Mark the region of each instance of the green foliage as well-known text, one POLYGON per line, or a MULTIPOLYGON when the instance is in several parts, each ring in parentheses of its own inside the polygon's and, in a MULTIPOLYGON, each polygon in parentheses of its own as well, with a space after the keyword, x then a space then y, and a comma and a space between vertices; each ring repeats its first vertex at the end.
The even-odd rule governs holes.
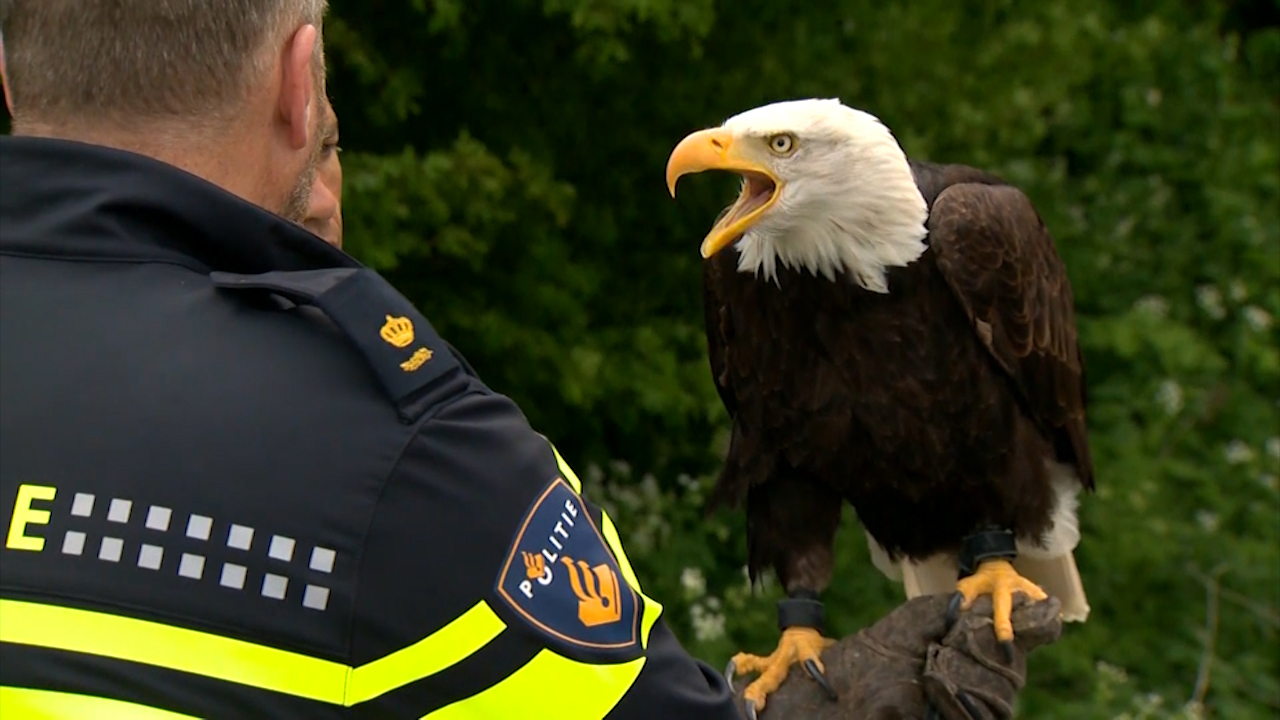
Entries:
MULTIPOLYGON (((727 420, 707 374, 697 244, 732 192, 731 180, 697 179, 684 185, 678 206, 666 196, 662 176, 667 153, 684 134, 756 105, 792 97, 835 96, 882 117, 912 156, 981 165, 1023 186, 1042 212, 1072 273, 1088 370, 1091 431, 1100 489, 1082 505, 1085 540, 1077 554, 1093 607, 1093 617, 1035 656, 1020 715, 1045 718, 1272 717, 1280 706, 1280 362, 1275 325, 1280 313, 1280 37, 1273 2, 1111 4, 1098 0, 881 3, 678 0, 419 0, 392 12, 379 3, 334 0, 328 35, 331 85, 346 145, 348 247, 406 290, 494 388, 516 398, 537 428, 551 436, 619 524, 637 571, 690 651, 716 664, 741 647, 765 651, 775 641, 773 584, 752 591, 745 580, 742 513, 701 513, 724 447, 727 420)), ((853 633, 901 602, 901 590, 873 569, 851 511, 839 541, 836 579, 826 597, 832 632, 853 633)))

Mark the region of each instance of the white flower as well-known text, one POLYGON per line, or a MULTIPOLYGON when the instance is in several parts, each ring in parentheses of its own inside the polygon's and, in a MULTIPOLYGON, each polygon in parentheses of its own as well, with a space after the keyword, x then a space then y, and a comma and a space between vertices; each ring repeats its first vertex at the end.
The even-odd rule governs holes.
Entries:
POLYGON ((1266 440, 1265 445, 1267 454, 1277 459, 1280 459, 1280 436, 1272 436, 1266 440))
POLYGON ((1272 316, 1264 309, 1255 305, 1249 305, 1242 310, 1246 321, 1254 330, 1261 332, 1265 331, 1270 328, 1273 320, 1272 316))
POLYGON ((1246 285, 1239 279, 1234 279, 1229 286, 1229 294, 1232 300, 1238 302, 1243 302, 1248 296, 1248 290, 1246 285))
POLYGON ((1147 717, 1151 715, 1163 705, 1164 698, 1158 694, 1153 692, 1148 692, 1141 703, 1140 711, 1143 713, 1142 717, 1147 717))
POLYGON ((1163 318, 1167 316, 1168 308, 1168 301, 1164 298, 1158 295, 1146 295, 1135 302, 1134 306, 1137 311, 1159 318, 1163 318))
POLYGON ((686 596, 690 598, 697 598, 703 596, 706 590, 705 578, 701 570, 695 567, 686 567, 682 572, 680 578, 681 584, 685 591, 686 596))
POLYGON ((700 642, 705 642, 717 639, 724 635, 725 618, 723 614, 718 611, 718 602, 709 604, 709 608, 700 603, 691 607, 690 615, 695 637, 700 642))
POLYGON ((1254 450, 1246 443, 1242 440, 1238 439, 1233 439, 1227 446, 1223 452, 1228 463, 1233 465, 1246 463, 1250 461, 1254 458, 1255 454, 1254 450))
POLYGON ((1156 401, 1165 411, 1169 415, 1175 415, 1179 413, 1183 406, 1184 397, 1182 389, 1180 385, 1177 381, 1170 379, 1166 379, 1160 385, 1156 393, 1156 401))
POLYGON ((1210 285, 1202 285, 1196 288, 1196 292, 1197 302, 1204 311, 1213 319, 1222 319, 1226 313, 1221 292, 1217 287, 1210 285))
POLYGON ((1196 519, 1204 531, 1208 533, 1215 533, 1220 524, 1220 519, 1217 514, 1206 510, 1197 511, 1196 519))
POLYGON ((649 501, 655 501, 660 497, 661 493, 656 477, 651 473, 644 476, 640 484, 641 491, 645 499, 649 501))
POLYGON ((1104 661, 1097 661, 1096 668, 1099 674, 1104 678, 1114 683, 1127 683, 1129 679, 1126 671, 1124 668, 1107 663, 1104 661))
POLYGON ((603 482, 605 474, 604 470, 598 463, 592 462, 587 465, 585 474, 581 474, 584 481, 590 484, 599 484, 603 482))

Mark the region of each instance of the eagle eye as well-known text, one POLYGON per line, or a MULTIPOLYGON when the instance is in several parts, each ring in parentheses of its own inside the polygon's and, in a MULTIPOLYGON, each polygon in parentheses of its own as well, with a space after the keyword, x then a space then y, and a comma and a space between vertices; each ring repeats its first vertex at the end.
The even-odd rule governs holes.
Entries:
POLYGON ((778 155, 782 156, 789 155, 795 147, 795 137, 788 133, 782 133, 773 135, 768 138, 768 145, 771 151, 778 155))

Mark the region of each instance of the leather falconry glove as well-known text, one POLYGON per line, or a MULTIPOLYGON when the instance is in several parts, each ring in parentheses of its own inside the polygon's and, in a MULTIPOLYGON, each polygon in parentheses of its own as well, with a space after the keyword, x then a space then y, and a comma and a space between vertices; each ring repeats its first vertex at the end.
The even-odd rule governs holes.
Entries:
MULTIPOLYGON (((1015 696, 1027 682, 1027 655, 1037 647, 1055 642, 1061 635, 1060 603, 1054 598, 1034 603, 1017 594, 1011 618, 1016 632, 1011 660, 995 638, 990 597, 982 597, 948 628, 949 595, 932 595, 909 600, 872 626, 836 643, 822 654, 826 675, 839 697, 834 703, 818 684, 806 680, 801 669, 794 667, 788 680, 773 694, 758 720, 814 720, 936 718, 943 720, 1010 720, 1015 696)), ((741 694, 744 683, 735 688, 735 702, 743 718, 747 717, 741 694)))

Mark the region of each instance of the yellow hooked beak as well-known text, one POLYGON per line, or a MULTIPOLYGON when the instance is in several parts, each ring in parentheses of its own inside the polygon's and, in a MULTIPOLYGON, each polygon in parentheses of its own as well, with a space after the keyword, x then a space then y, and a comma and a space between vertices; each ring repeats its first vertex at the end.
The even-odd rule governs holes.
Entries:
POLYGON ((738 172, 744 179, 742 192, 735 203, 715 224, 701 245, 702 258, 708 258, 740 238, 777 200, 783 184, 767 165, 751 157, 750 148, 741 141, 736 141, 732 133, 724 128, 713 128, 692 133, 681 141, 670 154, 666 170, 666 178, 669 191, 675 197, 676 184, 681 176, 711 170, 726 170, 738 172))

